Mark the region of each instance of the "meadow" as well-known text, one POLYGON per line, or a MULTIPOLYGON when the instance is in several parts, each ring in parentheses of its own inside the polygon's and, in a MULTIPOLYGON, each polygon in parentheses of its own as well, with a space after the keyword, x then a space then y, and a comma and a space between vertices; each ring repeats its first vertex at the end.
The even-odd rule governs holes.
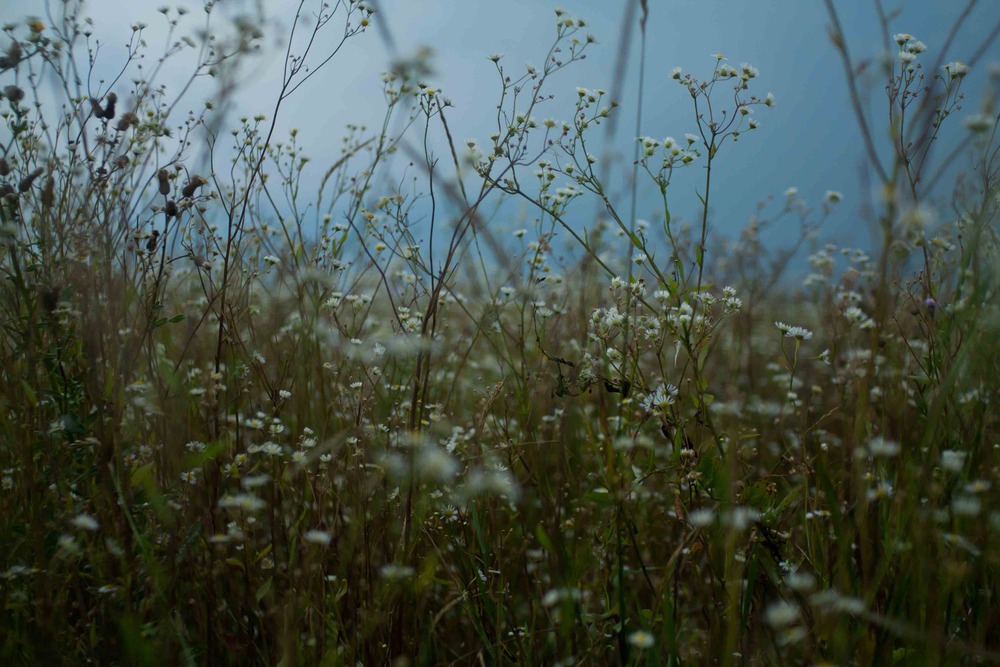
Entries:
POLYGON ((1000 663, 1000 267, 996 65, 978 108, 962 108, 964 83, 993 42, 970 44, 967 61, 941 62, 944 45, 923 43, 882 18, 888 57, 870 61, 884 87, 870 116, 833 0, 826 3, 844 91, 858 110, 857 136, 876 198, 868 222, 882 241, 874 247, 843 247, 824 240, 823 220, 847 203, 836 190, 810 204, 794 190, 766 194, 736 239, 712 231, 713 165, 752 150, 753 131, 777 101, 754 65, 717 57, 713 67, 658 71, 692 111, 690 133, 652 137, 638 130, 626 190, 610 185, 594 146, 616 113, 627 126, 634 111, 602 89, 578 88, 568 118, 546 119, 542 103, 596 44, 584 19, 555 9, 551 44, 527 70, 495 56, 497 98, 481 107, 496 133, 467 143, 449 130, 452 107, 415 57, 384 74, 385 119, 346 128, 339 156, 309 155, 309 138, 276 130, 281 107, 350 40, 369 39, 380 16, 359 0, 300 6, 280 88, 244 116, 226 105, 226 84, 263 33, 249 21, 202 33, 190 27, 213 17, 213 1, 194 16, 164 6, 169 38, 160 53, 134 25, 120 76, 100 84, 88 77, 97 57, 82 3, 70 0, 5 28, 0 47, 0 474, 0 662, 5 665, 960 665, 1000 663), (156 76, 179 53, 198 54, 191 81, 210 75, 219 83, 219 99, 191 109, 176 103, 156 76), (641 181, 659 193, 658 218, 640 219, 629 199, 641 181), (523 229, 506 229, 495 213, 504 201, 530 210, 523 229), (800 231, 789 245, 774 248, 762 237, 778 223, 800 231), (702 215, 674 220, 670 207, 697 198, 702 215), (695 192, 671 187, 681 169, 698 173, 695 192), (402 179, 387 166, 399 154, 414 165, 402 179))

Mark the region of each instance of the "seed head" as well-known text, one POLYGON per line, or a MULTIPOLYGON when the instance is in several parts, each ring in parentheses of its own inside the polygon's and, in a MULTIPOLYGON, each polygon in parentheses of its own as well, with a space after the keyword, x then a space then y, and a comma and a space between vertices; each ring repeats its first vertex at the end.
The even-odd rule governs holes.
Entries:
POLYGON ((35 180, 45 171, 40 167, 34 170, 21 180, 18 186, 18 190, 20 193, 24 193, 30 190, 35 180))
POLYGON ((54 203, 54 178, 50 176, 46 179, 41 196, 41 203, 44 209, 50 208, 54 203))
POLYGON ((107 103, 102 116, 105 120, 110 120, 114 118, 115 114, 115 105, 117 100, 117 96, 114 92, 107 94, 107 103))
POLYGON ((185 197, 192 197, 198 189, 208 181, 199 175, 194 175, 191 179, 184 187, 181 194, 185 197))
POLYGON ((157 177, 159 185, 159 193, 162 195, 166 195, 170 193, 169 172, 165 169, 160 169, 157 174, 157 177))
POLYGON ((130 112, 126 112, 119 120, 116 126, 116 130, 121 131, 127 131, 133 123, 137 125, 138 119, 134 113, 130 112))
POLYGON ((20 62, 22 51, 20 44, 16 42, 12 42, 6 53, 3 57, 0 57, 0 70, 10 69, 16 67, 20 62))

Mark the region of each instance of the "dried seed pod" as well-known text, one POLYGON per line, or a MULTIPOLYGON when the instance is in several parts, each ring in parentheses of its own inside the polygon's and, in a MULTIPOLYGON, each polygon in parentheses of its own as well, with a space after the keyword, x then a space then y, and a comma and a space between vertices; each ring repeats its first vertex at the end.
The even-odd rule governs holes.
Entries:
POLYGON ((185 197, 193 197, 198 188, 207 183, 207 182, 204 178, 198 175, 194 175, 191 179, 184 187, 181 194, 185 197))
POLYGON ((40 167, 34 170, 21 180, 18 186, 18 190, 20 193, 24 193, 30 190, 35 180, 45 171, 40 167))
POLYGON ((3 92, 4 96, 12 103, 18 103, 24 99, 24 91, 16 85, 9 85, 4 87, 3 92))
POLYGON ((149 253, 153 253, 156 249, 160 233, 158 230, 153 230, 146 244, 146 248, 149 253))
POLYGON ((127 155, 120 155, 115 161, 115 165, 116 169, 123 169, 129 165, 130 161, 127 155))
POLYGON ((58 286, 49 286, 41 289, 41 299, 44 309, 50 314, 55 310, 58 305, 61 294, 61 288, 58 286))
POLYGON ((43 207, 47 209, 53 206, 54 202, 54 178, 50 175, 46 180, 41 195, 41 202, 43 207))
POLYGON ((113 119, 115 115, 115 105, 117 100, 117 96, 114 92, 107 94, 107 102, 102 117, 107 120, 113 119))
POLYGON ((168 200, 164 207, 164 211, 168 220, 173 217, 177 217, 179 213, 178 206, 174 200, 168 200))
POLYGON ((103 118, 103 114, 104 112, 98 100, 91 97, 89 100, 93 116, 99 119, 103 118))
POLYGON ((22 50, 20 44, 16 41, 11 43, 6 54, 0 59, 0 69, 14 68, 19 64, 22 54, 22 50))
POLYGON ((0 176, 5 177, 10 173, 10 166, 8 162, 5 157, 0 157, 0 176))
POLYGON ((159 193, 162 195, 166 195, 170 193, 169 172, 165 169, 160 169, 157 174, 157 178, 159 185, 159 193))
POLYGON ((125 112, 119 120, 116 126, 116 130, 121 131, 126 131, 134 124, 138 124, 138 118, 133 112, 125 112))

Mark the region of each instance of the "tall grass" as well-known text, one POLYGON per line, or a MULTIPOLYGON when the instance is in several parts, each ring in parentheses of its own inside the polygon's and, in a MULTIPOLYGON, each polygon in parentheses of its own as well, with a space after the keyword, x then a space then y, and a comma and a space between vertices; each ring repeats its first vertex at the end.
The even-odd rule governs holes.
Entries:
MULTIPOLYGON (((634 190, 619 198, 595 156, 601 125, 623 109, 604 91, 579 88, 570 120, 542 119, 551 83, 595 47, 584 22, 557 9, 554 39, 539 66, 513 73, 497 56, 496 131, 481 143, 454 141, 449 100, 427 82, 421 60, 402 61, 384 77, 385 117, 373 129, 349 127, 340 154, 318 165, 296 132, 278 137, 277 119, 299 86, 378 19, 360 0, 321 6, 312 22, 295 21, 280 89, 259 116, 226 117, 226 84, 217 102, 188 113, 157 84, 160 68, 132 77, 147 46, 137 24, 119 78, 97 85, 87 75, 95 54, 79 2, 6 30, 2 72, 0 427, 0 655, 5 664, 561 664, 974 664, 1000 661, 1000 551, 998 386, 1000 371, 995 76, 981 112, 965 113, 968 140, 931 151, 958 110, 967 73, 991 42, 973 46, 968 63, 933 62, 934 50, 884 22, 886 113, 870 120, 834 2, 826 3, 879 202, 872 214, 883 243, 871 249, 823 244, 821 223, 842 198, 836 191, 812 208, 793 190, 759 207, 739 239, 712 239, 712 166, 744 150, 775 98, 759 88, 756 68, 719 59, 709 72, 661 72, 692 105, 692 132, 679 140, 652 138, 638 119, 635 175, 654 184, 662 216, 651 223, 635 219, 634 190), (530 204, 529 225, 511 235, 495 224, 495 208, 506 199, 530 204), (797 220, 802 234, 786 249, 768 248, 760 235, 781 219, 797 220), (695 196, 704 214, 691 224, 671 218, 671 203, 695 196), (705 178, 694 193, 671 189, 679 169, 699 169, 705 178), (964 174, 941 208, 942 177, 962 163, 964 174), (581 224, 579 199, 598 203, 603 217, 581 224), (400 153, 417 166, 401 181, 391 159, 400 153), (806 253, 812 271, 800 282, 789 262, 806 253)), ((193 76, 211 73, 228 85, 262 33, 246 20, 226 39, 183 37, 191 17, 165 8, 170 32, 159 66, 184 51, 198 55, 193 76)))

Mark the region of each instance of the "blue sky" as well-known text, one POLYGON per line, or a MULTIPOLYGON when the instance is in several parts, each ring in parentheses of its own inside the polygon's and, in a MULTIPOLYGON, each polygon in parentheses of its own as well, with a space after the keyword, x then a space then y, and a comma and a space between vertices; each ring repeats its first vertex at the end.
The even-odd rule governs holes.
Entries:
MULTIPOLYGON (((731 0, 650 0, 646 53, 647 64, 641 135, 681 137, 695 129, 690 98, 668 75, 675 65, 700 77, 709 76, 718 51, 733 64, 749 62, 761 71, 752 91, 762 96, 771 90, 777 101, 775 108, 754 113, 761 127, 725 149, 715 173, 712 224, 721 233, 736 234, 760 200, 795 185, 807 201, 818 206, 827 190, 843 191, 846 200, 825 231, 832 239, 863 244, 869 226, 859 216, 865 196, 859 174, 864 152, 847 99, 843 69, 827 36, 828 15, 819 0, 771 0, 767 2, 738 2, 731 0)), ((537 0, 380 0, 376 17, 389 30, 398 54, 410 55, 423 45, 433 48, 434 74, 427 78, 455 103, 450 118, 456 138, 486 141, 499 87, 489 54, 499 53, 510 70, 540 62, 554 35, 554 3, 537 0)), ((282 128, 296 127, 317 166, 333 161, 347 123, 371 124, 384 110, 379 75, 393 58, 379 32, 373 30, 351 41, 332 63, 290 100, 278 122, 282 128)), ((559 97, 546 113, 558 119, 567 118, 577 87, 615 89, 614 64, 621 48, 628 49, 628 68, 623 85, 617 135, 607 149, 630 160, 634 138, 639 44, 637 30, 628 44, 619 43, 627 1, 583 0, 562 3, 568 13, 587 19, 589 31, 598 39, 586 61, 557 75, 550 90, 559 97)), ((124 3, 96 0, 86 5, 98 35, 107 43, 100 56, 109 64, 122 57, 130 25, 138 20, 149 24, 148 41, 154 46, 164 20, 155 10, 168 2, 139 0, 124 3)), ((908 0, 886 7, 900 12, 890 23, 891 32, 910 32, 928 45, 927 62, 937 57, 959 8, 957 3, 934 0, 908 0)), ((837 1, 854 59, 878 56, 885 48, 873 3, 863 0, 837 1)), ((275 50, 261 58, 240 93, 239 108, 247 114, 269 113, 280 76, 281 56, 275 50)), ((943 59, 964 61, 1000 20, 1000 9, 995 0, 980 1, 943 59)), ((690 220, 699 214, 695 190, 701 184, 701 172, 693 170, 672 185, 671 206, 674 214, 690 220)), ((962 136, 961 115, 976 112, 989 64, 1000 62, 1000 51, 995 45, 965 82, 970 98, 954 123, 955 136, 962 136)), ((285 33, 296 2, 261 0, 269 18, 266 29, 272 43, 285 33)), ((0 8, 0 19, 6 22, 41 12, 38 3, 15 0, 0 8)), ((863 89, 875 116, 884 117, 885 93, 875 84, 863 89)), ((639 217, 652 217, 656 211, 654 198, 642 196, 638 208, 639 217)), ((253 10, 257 3, 224 3, 229 13, 253 10)), ((168 84, 183 71, 182 60, 162 79, 168 84)), ((201 13, 200 4, 184 2, 194 17, 201 13)), ((197 89, 190 98, 193 107, 199 102, 197 89)))

